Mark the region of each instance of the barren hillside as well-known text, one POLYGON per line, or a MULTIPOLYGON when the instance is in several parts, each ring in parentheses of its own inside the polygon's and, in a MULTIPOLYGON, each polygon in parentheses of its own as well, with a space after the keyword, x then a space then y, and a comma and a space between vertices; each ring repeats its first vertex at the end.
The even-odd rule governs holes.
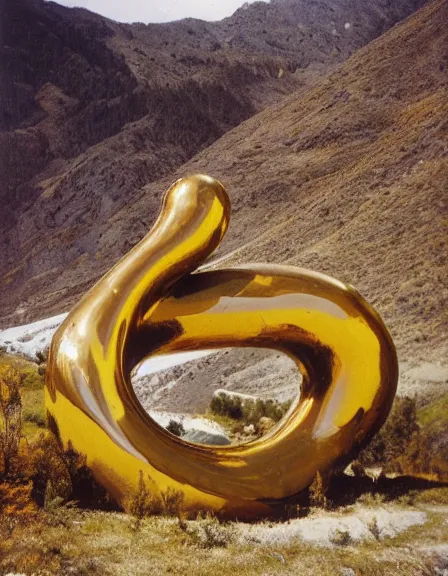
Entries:
MULTIPOLYGON (((304 96, 294 95, 243 123, 169 176, 145 186, 138 200, 116 212, 103 223, 96 221, 95 254, 80 251, 78 258, 45 272, 44 257, 36 258, 34 275, 29 270, 21 285, 4 296, 3 315, 12 314, 22 300, 30 316, 38 317, 69 307, 83 290, 146 233, 157 212, 162 193, 173 179, 192 172, 207 172, 221 179, 228 189, 233 203, 233 220, 220 254, 232 253, 224 264, 261 260, 298 264, 332 274, 357 286, 383 314, 405 358, 416 355, 440 357, 440 347, 446 345, 446 191, 448 182, 447 149, 447 44, 448 2, 437 0, 351 57, 338 71, 322 80, 304 96)), ((78 232, 78 243, 87 242, 93 225, 66 228, 66 235, 78 232)), ((49 254, 62 244, 62 235, 44 243, 49 254)), ((24 213, 21 229, 25 235, 27 221, 24 213)), ((43 199, 37 213, 45 214, 43 199)))
MULTIPOLYGON (((4 0, 1 14, 2 40, 0 98, 0 181, 0 244, 3 256, 0 260, 2 323, 17 323, 67 308, 121 254, 127 250, 151 224, 159 209, 161 178, 174 179, 173 171, 245 119, 297 89, 301 94, 317 77, 423 4, 425 0, 364 0, 355 3, 350 0, 274 0, 270 3, 257 2, 237 11, 233 16, 215 24, 190 19, 162 25, 119 24, 80 9, 69 9, 41 0, 4 0), (143 186, 152 182, 155 186, 147 191, 143 186)), ((236 162, 238 153, 227 150, 207 168, 215 174, 222 170, 230 154, 236 162)), ((262 157, 270 151, 263 141, 257 154, 262 157)), ((266 208, 272 195, 260 189, 266 208)), ((276 130, 268 121, 269 138, 274 138, 276 130)), ((236 191, 245 203, 247 194, 236 191)))

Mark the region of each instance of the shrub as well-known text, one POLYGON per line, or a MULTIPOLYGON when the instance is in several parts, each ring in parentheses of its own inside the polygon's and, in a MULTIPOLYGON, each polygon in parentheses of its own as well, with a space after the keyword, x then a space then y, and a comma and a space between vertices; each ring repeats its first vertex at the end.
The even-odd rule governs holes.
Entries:
POLYGON ((308 489, 309 493, 310 505, 316 507, 323 508, 327 508, 326 485, 320 472, 318 471, 315 478, 313 482, 308 489))
POLYGON ((96 481, 87 465, 85 456, 78 453, 70 444, 65 452, 58 439, 58 429, 55 421, 49 420, 52 431, 43 431, 33 442, 29 442, 22 434, 23 420, 30 421, 42 426, 45 422, 39 413, 32 411, 24 415, 21 397, 21 389, 34 390, 39 379, 42 385, 42 377, 34 370, 27 368, 20 372, 8 364, 0 364, 0 483, 2 487, 0 498, 0 505, 20 517, 20 510, 27 508, 23 503, 29 501, 34 506, 50 507, 74 497, 84 506, 93 506, 103 508, 115 507, 113 501, 96 481), (12 504, 14 498, 18 499, 16 505, 12 504))
POLYGON ((46 485, 44 501, 44 506, 45 510, 52 510, 60 506, 64 503, 64 499, 60 496, 58 496, 52 484, 51 480, 49 480, 46 485))
POLYGON ((23 483, 17 483, 13 484, 9 483, 0 483, 0 516, 13 517, 17 519, 31 516, 35 514, 38 508, 32 498, 32 482, 29 482, 23 483))
POLYGON ((69 441, 67 450, 62 453, 63 459, 67 467, 71 482, 72 492, 70 498, 77 501, 80 506, 87 507, 92 507, 104 509, 116 509, 116 504, 107 492, 95 479, 90 468, 87 465, 87 460, 86 456, 76 451, 69 441))
POLYGON ((142 470, 140 470, 139 477, 139 482, 137 490, 131 499, 130 499, 128 507, 129 513, 133 515, 136 519, 136 528, 139 528, 142 520, 147 514, 147 504, 149 493, 145 484, 142 470))
POLYGON ((51 481, 51 490, 53 498, 59 497, 63 500, 68 500, 72 493, 72 485, 71 478, 68 466, 61 449, 56 439, 53 434, 45 433, 41 433, 37 441, 32 445, 31 456, 31 460, 33 471, 34 497, 41 506, 45 506, 45 494, 47 491, 47 484, 51 481))
POLYGON ((359 454, 358 461, 362 467, 377 466, 382 467, 384 472, 394 472, 404 474, 423 474, 432 476, 445 481, 448 477, 448 422, 444 419, 439 417, 436 423, 426 421, 424 427, 420 427, 418 421, 416 398, 404 397, 398 397, 388 419, 383 427, 368 446, 359 454))
POLYGON ((180 526, 184 525, 184 493, 169 486, 166 491, 159 492, 150 476, 148 476, 148 483, 146 483, 142 471, 140 471, 138 486, 136 491, 125 506, 126 510, 136 518, 136 528, 140 527, 141 522, 144 517, 163 514, 170 516, 176 516, 179 520, 180 526))
POLYGON ((171 487, 170 486, 167 490, 161 493, 161 497, 163 505, 163 512, 168 515, 174 516, 178 516, 182 513, 184 506, 184 493, 171 487))
POLYGON ((339 546, 345 546, 349 545, 352 540, 350 533, 348 530, 336 529, 334 533, 331 535, 330 540, 334 545, 339 546))
POLYGON ((379 527, 378 522, 376 516, 374 516, 370 522, 369 522, 367 527, 376 540, 380 540, 381 533, 381 529, 379 527))
POLYGON ((13 368, 9 366, 0 366, 0 469, 6 477, 13 473, 14 462, 18 454, 20 441, 22 434, 22 405, 20 393, 20 388, 22 381, 21 375, 13 368))
POLYGON ((408 397, 397 397, 392 410, 384 426, 376 435, 368 446, 359 454, 358 459, 359 463, 364 466, 381 466, 389 470, 396 470, 398 459, 404 455, 407 451, 414 435, 419 429, 417 420, 416 399, 408 397))
POLYGON ((385 499, 385 495, 378 492, 375 493, 371 492, 365 492, 358 497, 358 502, 366 506, 370 506, 374 507, 378 506, 383 503, 385 499))
POLYGON ((202 548, 226 547, 234 540, 234 530, 229 526, 222 526, 217 519, 209 514, 204 520, 198 522, 187 530, 193 541, 197 545, 202 548))
POLYGON ((185 430, 183 425, 182 422, 179 422, 172 419, 170 419, 169 423, 166 429, 170 433, 179 437, 183 436, 185 434, 185 430))
POLYGON ((216 414, 229 417, 233 419, 238 420, 242 419, 243 415, 242 399, 237 396, 233 396, 222 393, 213 397, 210 406, 211 411, 216 414))

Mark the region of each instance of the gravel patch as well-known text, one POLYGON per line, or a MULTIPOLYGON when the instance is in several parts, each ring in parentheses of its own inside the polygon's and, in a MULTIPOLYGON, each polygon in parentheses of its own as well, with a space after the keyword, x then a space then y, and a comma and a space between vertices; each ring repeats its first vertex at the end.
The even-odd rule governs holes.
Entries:
POLYGON ((337 513, 318 513, 306 518, 296 519, 284 524, 273 525, 263 524, 241 526, 239 538, 242 542, 263 545, 282 546, 295 543, 299 541, 320 546, 333 547, 336 534, 347 531, 349 543, 376 539, 371 528, 375 523, 379 534, 379 538, 393 537, 413 526, 422 525, 426 522, 427 516, 425 512, 396 510, 392 509, 379 508, 377 509, 359 509, 351 515, 341 515, 337 513))

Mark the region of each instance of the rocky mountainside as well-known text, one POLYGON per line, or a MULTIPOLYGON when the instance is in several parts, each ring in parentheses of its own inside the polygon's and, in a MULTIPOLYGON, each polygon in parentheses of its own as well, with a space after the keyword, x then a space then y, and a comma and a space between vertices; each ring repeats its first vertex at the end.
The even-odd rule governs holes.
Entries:
MULTIPOLYGON (((158 212, 162 187, 175 177, 174 171, 237 125, 293 91, 297 98, 324 72, 334 68, 351 53, 424 4, 424 0, 313 0, 275 0, 244 6, 231 17, 213 24, 191 19, 168 24, 119 24, 81 9, 68 9, 44 0, 3 0, 1 13, 0 154, 0 239, 1 315, 3 324, 15 324, 68 308, 119 256, 128 250, 150 226, 158 212)), ((283 128, 273 126, 269 114, 249 126, 264 122, 267 136, 250 149, 251 137, 244 149, 210 149, 209 172, 224 175, 229 159, 236 164, 230 184, 234 186, 237 224, 250 206, 257 202, 267 225, 280 216, 276 206, 271 206, 274 190, 268 182, 256 191, 249 175, 243 183, 238 155, 245 154, 245 165, 270 154, 269 144, 283 128)), ((243 225, 241 235, 233 231, 233 242, 245 241, 243 225)), ((247 137, 247 128, 241 127, 241 136, 232 136, 229 142, 247 137)), ((196 163, 181 169, 181 173, 196 167, 196 163)))
MULTIPOLYGON (((43 255, 40 267, 5 298, 4 312, 12 311, 26 295, 26 307, 39 317, 70 305, 95 278, 146 233, 158 209, 162 193, 173 179, 192 172, 205 172, 221 179, 228 189, 233 203, 233 219, 220 253, 227 256, 221 264, 255 261, 273 261, 300 265, 331 274, 356 286, 378 309, 392 330, 403 363, 421 358, 439 360, 446 348, 446 191, 448 183, 447 137, 448 99, 447 90, 448 32, 444 24, 448 19, 448 1, 436 0, 365 48, 358 51, 334 73, 323 79, 304 95, 292 95, 235 128, 176 171, 145 186, 132 204, 127 204, 103 221, 97 218, 95 228, 95 254, 81 253, 47 271, 43 255)), ((45 250, 48 258, 62 248, 63 233, 70 234, 73 245, 88 241, 93 226, 71 224, 49 242, 47 237, 33 239, 33 250, 45 250)), ((45 214, 43 203, 35 215, 45 214)))

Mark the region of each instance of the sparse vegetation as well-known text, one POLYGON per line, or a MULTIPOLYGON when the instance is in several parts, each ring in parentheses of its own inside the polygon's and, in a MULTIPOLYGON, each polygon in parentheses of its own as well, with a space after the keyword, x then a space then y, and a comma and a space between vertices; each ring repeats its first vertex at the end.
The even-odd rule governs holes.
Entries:
POLYGON ((65 451, 53 433, 45 429, 37 435, 26 436, 24 432, 27 428, 27 423, 32 422, 42 428, 44 422, 42 418, 43 405, 36 407, 35 411, 27 411, 22 402, 22 396, 33 395, 44 391, 34 389, 36 379, 28 377, 31 372, 27 363, 24 372, 19 370, 20 363, 7 364, 3 357, 0 368, 0 512, 13 519, 35 513, 39 506, 49 508, 66 502, 70 499, 77 500, 82 506, 94 506, 100 508, 112 506, 112 502, 104 489, 97 484, 87 466, 85 457, 74 450, 70 444, 65 451))
MULTIPOLYGON (((233 189, 236 233, 227 242, 228 267, 243 261, 284 262, 338 275, 358 286, 381 313, 394 336, 401 364, 439 363, 445 346, 443 285, 446 275, 446 236, 443 199, 446 188, 446 39, 448 3, 437 0, 353 57, 329 77, 316 82, 321 70, 332 68, 338 51, 342 58, 424 2, 381 2, 374 0, 339 14, 338 4, 299 10, 257 2, 220 25, 191 20, 172 26, 116 25, 84 11, 63 12, 51 3, 8 2, 5 6, 8 67, 5 81, 3 209, 4 229, 3 322, 70 306, 100 272, 145 233, 145 215, 155 213, 163 180, 182 165, 187 172, 212 169, 233 189), (299 87, 300 92, 245 122, 254 112, 299 87), (207 150, 210 143, 241 122, 242 126, 207 150), (287 72, 280 80, 279 65, 287 72)), ((398 399, 385 427, 359 457, 354 477, 324 478, 319 472, 304 499, 285 508, 292 519, 313 507, 321 509, 351 503, 351 513, 368 508, 370 540, 359 543, 343 521, 332 536, 334 547, 321 550, 300 540, 240 540, 234 535, 243 525, 223 524, 213 517, 189 522, 184 519, 182 495, 174 490, 157 493, 150 478, 142 475, 129 514, 91 510, 111 502, 92 477, 84 456, 59 444, 58 436, 46 431, 43 390, 46 355, 37 355, 38 366, 0 356, 0 511, 0 574, 96 576, 194 573, 200 576, 307 574, 357 576, 416 576, 444 574, 448 565, 439 550, 446 546, 447 489, 425 479, 448 481, 448 396, 427 401, 447 384, 441 376, 421 378, 426 405, 420 408, 416 398, 398 399), (425 523, 390 537, 376 509, 388 506, 426 513, 425 523), (383 470, 373 481, 371 467, 383 470), (410 476, 391 479, 393 473, 410 476)), ((277 406, 261 407, 236 401, 215 411, 238 435, 261 436, 276 422, 277 406)), ((348 507, 314 514, 321 521, 344 514, 348 507)), ((170 432, 182 436, 182 428, 172 425, 170 432)))
POLYGON ((384 502, 384 494, 377 492, 365 492, 358 498, 358 502, 364 505, 374 507, 378 506, 384 502))
POLYGON ((33 363, 19 357, 12 356, 7 354, 0 354, 0 374, 12 370, 20 375, 20 395, 22 407, 22 435, 29 440, 35 439, 42 430, 45 425, 44 384, 44 373, 41 369, 43 365, 37 366, 33 363))
POLYGON ((233 434, 240 433, 244 433, 244 428, 252 426, 253 435, 257 437, 262 436, 270 427, 281 420, 288 410, 291 405, 291 401, 280 403, 271 399, 264 400, 260 399, 255 400, 243 398, 239 395, 220 393, 213 397, 210 404, 210 411, 213 415, 225 418, 230 419, 230 427, 233 434))
POLYGON ((409 397, 397 397, 390 415, 384 426, 367 447, 360 453, 357 463, 364 467, 381 467, 384 473, 394 473, 414 475, 419 474, 443 480, 448 479, 448 420, 447 413, 440 412, 440 407, 447 405, 445 397, 425 407, 419 412, 417 406, 417 399, 409 397))
MULTIPOLYGON (((355 543, 347 529, 336 530, 332 538, 333 552, 322 560, 313 547, 302 544, 288 544, 287 553, 283 550, 277 556, 259 542, 245 544, 239 540, 238 524, 221 522, 210 514, 197 520, 187 520, 181 493, 172 489, 159 493, 150 477, 140 476, 138 489, 126 508, 132 516, 111 512, 89 511, 88 508, 111 508, 112 502, 93 479, 84 457, 70 446, 64 452, 53 434, 44 429, 28 438, 22 433, 29 423, 24 417, 22 431, 13 453, 11 471, 7 477, 3 469, 0 480, 0 571, 38 574, 44 565, 49 575, 64 573, 102 575, 115 574, 117 562, 128 566, 129 574, 143 574, 137 563, 173 573, 183 573, 199 559, 204 574, 217 575, 243 571, 247 575, 276 572, 280 574, 284 566, 277 557, 287 558, 286 567, 307 574, 317 570, 324 575, 337 573, 344 566, 357 566, 362 574, 375 552, 376 535, 384 542, 378 523, 372 520, 367 527, 375 538, 370 544, 355 543), (139 545, 139 554, 127 554, 124 550, 133 550, 139 545), (141 548, 139 541, 151 544, 141 548), (349 552, 356 545, 356 555, 349 552), (216 549, 221 560, 211 552, 216 549)), ((319 473, 309 491, 299 503, 287 505, 281 519, 294 519, 306 515, 312 507, 319 508, 333 506, 334 492, 344 497, 344 492, 336 487, 329 498, 326 478, 319 473)), ((447 503, 446 489, 436 488, 431 491, 411 490, 396 499, 400 506, 409 505, 402 499, 410 494, 413 505, 424 505, 428 502, 447 503)), ((350 479, 368 484, 372 492, 364 492, 364 496, 353 500, 374 507, 383 501, 383 495, 374 492, 376 484, 370 482, 366 476, 350 479)), ((413 574, 417 559, 406 557, 401 560, 400 571, 389 571, 385 564, 370 574, 413 574)), ((21 409, 24 414, 29 390, 18 365, 12 383, 20 381, 19 394, 26 399, 21 409)), ((415 537, 428 536, 422 529, 409 532, 415 537)), ((435 524, 431 531, 440 532, 440 526, 435 524)), ((394 540, 389 538, 387 546, 394 547, 394 540)))
POLYGON ((140 471, 139 481, 137 490, 133 497, 132 496, 127 507, 129 513, 133 515, 136 521, 134 526, 137 531, 140 528, 143 518, 147 516, 161 514, 163 509, 163 503, 160 494, 152 493, 146 484, 142 471, 140 471))
POLYGON ((222 524, 212 515, 207 515, 205 519, 199 520, 195 523, 188 526, 186 530, 192 540, 192 542, 202 548, 212 548, 219 547, 221 548, 229 546, 232 542, 235 536, 235 534, 231 524, 222 524))
POLYGON ((327 506, 327 499, 326 495, 327 487, 322 476, 320 472, 317 472, 316 476, 313 482, 309 488, 309 498, 311 506, 325 509, 327 506))
POLYGON ((346 546, 350 544, 352 540, 350 533, 348 530, 338 529, 337 528, 331 538, 332 545, 333 544, 337 546, 346 546))
POLYGON ((145 479, 142 470, 140 472, 138 487, 135 493, 129 500, 125 507, 128 512, 135 517, 135 522, 134 526, 137 531, 141 526, 142 520, 146 517, 157 516, 161 515, 177 517, 181 525, 185 516, 184 507, 184 493, 169 486, 166 491, 160 491, 150 476, 145 479))

